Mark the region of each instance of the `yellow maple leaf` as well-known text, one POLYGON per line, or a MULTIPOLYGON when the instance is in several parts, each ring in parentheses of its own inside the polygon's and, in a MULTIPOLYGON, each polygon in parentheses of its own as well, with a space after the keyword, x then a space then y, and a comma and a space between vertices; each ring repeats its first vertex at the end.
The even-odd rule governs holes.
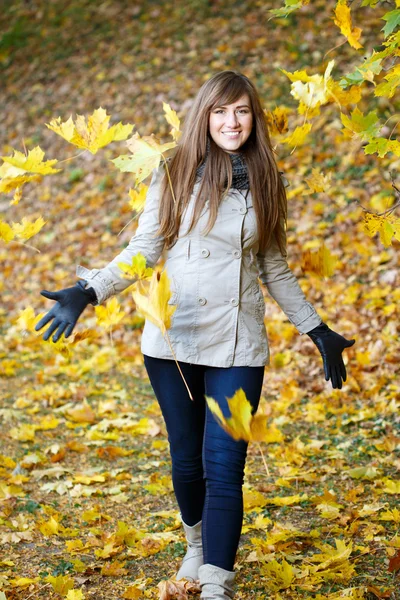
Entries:
POLYGON ((15 235, 15 233, 12 228, 9 224, 5 222, 0 220, 0 239, 6 242, 7 243, 14 239, 15 235))
POLYGON ((134 125, 130 124, 124 125, 121 122, 113 126, 109 127, 109 123, 110 117, 104 109, 100 107, 96 110, 88 117, 87 124, 84 116, 78 114, 74 124, 72 116, 65 122, 61 122, 61 117, 52 120, 49 124, 45 124, 48 128, 65 139, 70 143, 79 148, 85 149, 93 154, 97 153, 99 149, 115 141, 125 140, 132 132, 134 125))
POLYGON ((20 587, 24 588, 29 586, 34 583, 38 582, 40 579, 40 577, 31 578, 23 577, 19 577, 15 579, 11 579, 10 582, 13 587, 20 587))
POLYGON ((3 177, 0 181, 0 193, 8 193, 23 186, 25 184, 32 181, 37 182, 41 180, 41 175, 19 175, 21 176, 11 178, 7 177, 3 177))
POLYGON ((40 216, 36 221, 29 221, 28 217, 23 217, 21 223, 12 223, 12 228, 16 236, 23 239, 27 240, 37 234, 47 222, 40 216))
POLYGON ((18 205, 22 197, 22 186, 20 187, 18 186, 15 190, 15 192, 13 198, 10 202, 10 205, 18 205))
POLYGON ((394 494, 400 494, 400 481, 390 480, 392 479, 386 478, 384 480, 385 488, 384 486, 383 490, 385 493, 394 494))
MULTIPOLYGON (((29 306, 29 307, 19 311, 19 315, 16 321, 17 326, 23 331, 38 334, 35 330, 35 326, 41 319, 44 315, 44 313, 40 313, 36 316, 33 308, 29 306)), ((41 333, 38 335, 42 335, 41 333)))
POLYGON ((223 429, 236 440, 241 439, 247 441, 267 441, 268 437, 268 430, 266 427, 267 415, 256 415, 252 416, 252 407, 245 394, 242 388, 239 388, 231 398, 227 398, 228 405, 231 415, 230 417, 225 417, 218 403, 212 397, 205 396, 209 408, 223 429))
POLYGON ((269 130, 273 135, 274 133, 281 134, 288 132, 288 110, 284 107, 276 107, 273 111, 263 110, 266 117, 269 130))
POLYGON ((288 589, 294 581, 295 577, 294 569, 284 558, 281 563, 274 559, 261 567, 260 572, 267 577, 266 584, 274 591, 288 589))
POLYGON ((331 277, 334 273, 337 260, 331 253, 324 243, 322 244, 315 253, 310 250, 303 252, 301 266, 304 272, 311 272, 324 277, 331 277))
POLYGON ((12 428, 9 433, 10 437, 16 440, 21 441, 34 441, 36 428, 34 425, 27 424, 23 424, 18 428, 12 428))
POLYGON ((351 554, 353 547, 353 542, 350 540, 347 546, 345 540, 338 539, 334 539, 336 548, 326 543, 315 541, 314 543, 317 548, 321 550, 321 553, 315 554, 308 559, 314 563, 319 563, 313 568, 316 570, 323 570, 345 562, 351 554))
POLYGON ((45 152, 38 146, 33 149, 28 151, 28 155, 27 155, 14 149, 14 155, 10 157, 4 156, 1 157, 4 163, 0 168, 0 178, 17 178, 27 173, 31 173, 43 175, 57 173, 62 169, 54 169, 53 167, 58 161, 56 159, 43 162, 45 152))
POLYGON ((66 576, 60 575, 56 577, 49 574, 45 579, 50 583, 54 591, 61 596, 65 596, 68 592, 70 590, 74 587, 74 581, 71 576, 65 575, 66 576))
POLYGON ((121 562, 116 560, 111 563, 108 563, 103 566, 101 570, 101 575, 106 576, 120 576, 125 575, 129 572, 128 571, 124 566, 126 561, 121 562))
POLYGON ((382 520, 388 521, 392 521, 399 524, 400 522, 400 512, 397 508, 393 508, 393 510, 389 510, 382 513, 380 515, 379 519, 382 520))
POLYGON ((326 174, 321 173, 318 168, 313 168, 311 176, 305 179, 305 180, 309 187, 309 191, 312 193, 317 193, 327 191, 329 190, 332 177, 331 173, 326 174))
POLYGON ((129 206, 136 212, 140 212, 144 207, 148 190, 148 186, 142 183, 141 183, 138 190, 134 190, 130 189, 128 193, 130 198, 129 206))
POLYGON ((138 587, 134 585, 127 587, 126 589, 122 596, 125 600, 136 600, 143 597, 142 592, 142 590, 138 587))
POLYGON ((378 231, 379 233, 381 242, 386 247, 392 245, 392 238, 394 237, 400 242, 400 220, 393 215, 390 214, 381 216, 374 214, 365 212, 363 215, 363 229, 369 237, 373 237, 378 231))
POLYGON ((58 535, 60 531, 60 527, 62 528, 57 520, 52 516, 51 516, 48 521, 40 523, 38 526, 38 528, 42 534, 46 537, 48 537, 54 535, 58 535))
POLYGON ((165 334, 167 329, 169 329, 171 324, 171 318, 177 307, 168 303, 172 296, 170 285, 170 281, 166 271, 154 271, 151 277, 147 293, 142 281, 137 282, 136 287, 132 293, 133 298, 136 304, 137 310, 150 321, 161 329, 162 333, 165 334))
POLYGON ((180 121, 175 110, 171 109, 170 104, 163 102, 163 108, 167 122, 171 125, 172 129, 170 133, 175 141, 178 141, 181 136, 180 125, 180 121))
POLYGON ((159 167, 162 158, 164 158, 163 153, 176 146, 176 142, 172 142, 164 144, 159 144, 153 135, 141 137, 136 133, 126 142, 133 155, 122 155, 111 161, 123 172, 132 172, 135 176, 135 185, 139 184, 151 174, 153 170, 159 167))
POLYGON ((311 129, 311 123, 305 123, 304 125, 296 127, 294 131, 285 137, 280 140, 284 143, 288 144, 289 146, 296 147, 305 143, 307 136, 311 129))
POLYGON ((95 413, 89 403, 85 400, 82 404, 78 405, 74 408, 67 411, 66 414, 67 418, 75 422, 82 423, 93 423, 96 419, 95 413))
POLYGON ((353 48, 358 49, 364 46, 358 41, 360 37, 362 30, 361 28, 352 26, 351 15, 350 9, 347 5, 347 0, 338 0, 338 1, 334 10, 335 14, 334 23, 340 28, 341 32, 347 39, 349 43, 353 48))
MULTIPOLYGON (((296 99, 300 101, 302 106, 302 112, 308 108, 308 115, 313 116, 309 109, 315 109, 324 104, 330 101, 333 95, 332 88, 333 81, 331 77, 331 73, 335 61, 333 60, 328 63, 323 77, 319 74, 310 75, 304 70, 291 73, 283 69, 279 69, 292 81, 290 94, 296 99)), ((301 135, 303 140, 311 128, 311 124, 307 123, 301 127, 295 128, 299 131, 297 135, 301 135)), ((297 143, 292 145, 298 145, 297 143)))
POLYGON ((151 267, 146 268, 146 258, 140 253, 138 253, 132 257, 132 261, 130 266, 128 263, 120 262, 117 265, 124 273, 123 277, 129 279, 148 279, 152 277, 153 271, 151 267))
POLYGON ((121 311, 121 306, 117 298, 115 296, 107 301, 105 306, 95 306, 95 310, 97 318, 97 322, 99 326, 102 326, 107 329, 112 327, 117 324, 122 320, 125 315, 125 311, 121 311))
POLYGON ((69 590, 66 597, 66 600, 83 600, 86 598, 81 590, 77 590, 71 589, 73 590, 69 590))

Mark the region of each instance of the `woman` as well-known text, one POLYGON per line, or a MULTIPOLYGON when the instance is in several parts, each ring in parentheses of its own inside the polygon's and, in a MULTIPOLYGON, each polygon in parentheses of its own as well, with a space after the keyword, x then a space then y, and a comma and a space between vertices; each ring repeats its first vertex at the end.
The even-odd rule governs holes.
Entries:
POLYGON ((233 569, 243 521, 242 489, 247 443, 233 440, 215 421, 205 401, 205 394, 217 400, 224 414, 229 415, 227 401, 239 388, 243 388, 255 414, 259 403, 265 365, 269 364, 268 342, 264 322, 264 299, 258 283, 258 277, 300 333, 307 333, 318 347, 323 359, 326 380, 331 379, 333 388, 341 388, 347 376, 341 352, 354 344, 328 328, 305 297, 287 263, 285 224, 288 215, 285 187, 276 164, 260 99, 254 86, 243 74, 225 70, 210 78, 200 89, 185 121, 183 133, 169 167, 173 196, 163 166, 154 170, 137 231, 126 248, 104 268, 91 270, 78 266, 77 275, 82 278, 75 286, 55 293, 43 291, 42 295, 58 302, 37 325, 38 330, 54 318, 43 338, 57 341, 63 332, 68 338, 87 303, 100 304, 134 282, 123 278, 118 262, 131 263, 132 257, 140 251, 146 258, 148 266, 154 267, 165 247, 167 251, 165 265, 174 294, 170 302, 177 306, 169 333, 176 355, 194 399, 190 400, 169 348, 159 328, 146 319, 141 345, 145 365, 167 427, 172 463, 172 479, 188 544, 187 552, 176 577, 200 581, 202 599, 233 598, 235 573, 233 569))

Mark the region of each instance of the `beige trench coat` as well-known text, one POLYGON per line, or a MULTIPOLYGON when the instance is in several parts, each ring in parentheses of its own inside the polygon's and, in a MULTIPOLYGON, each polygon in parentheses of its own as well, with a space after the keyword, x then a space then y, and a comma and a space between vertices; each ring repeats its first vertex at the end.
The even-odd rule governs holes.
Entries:
MULTIPOLYGON (((170 279, 173 293, 170 303, 176 305, 169 334, 178 361, 219 367, 242 366, 261 366, 269 364, 269 347, 264 321, 265 303, 258 279, 262 282, 300 334, 306 333, 323 321, 306 298, 275 241, 264 254, 259 252, 256 220, 250 191, 240 191, 232 188, 221 202, 215 224, 207 236, 201 235, 208 218, 207 202, 196 226, 186 235, 199 183, 194 186, 189 206, 183 218, 179 237, 175 245, 166 252, 165 268, 170 279)), ((161 255, 164 247, 163 236, 153 237, 159 226, 158 212, 160 183, 165 169, 161 166, 154 170, 148 191, 144 210, 139 219, 137 229, 128 246, 104 268, 89 270, 79 265, 75 273, 95 289, 99 305, 134 282, 124 278, 116 263, 123 262, 131 264, 132 257, 139 252, 146 256, 147 266, 154 267, 161 255)), ((146 319, 140 347, 143 353, 153 357, 172 359, 171 351, 159 328, 146 319)))

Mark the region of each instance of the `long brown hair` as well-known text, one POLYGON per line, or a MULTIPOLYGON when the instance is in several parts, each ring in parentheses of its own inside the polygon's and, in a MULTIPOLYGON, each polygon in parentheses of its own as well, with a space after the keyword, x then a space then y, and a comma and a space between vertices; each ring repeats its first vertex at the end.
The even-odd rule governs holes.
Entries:
POLYGON ((209 139, 209 151, 201 184, 199 188, 190 225, 188 232, 192 230, 203 210, 206 200, 209 199, 209 218, 203 234, 206 235, 214 225, 221 200, 232 184, 232 167, 229 155, 213 141, 209 133, 209 116, 214 107, 235 103, 243 94, 248 94, 253 118, 253 126, 249 137, 239 150, 243 154, 248 171, 250 188, 256 217, 260 251, 265 251, 274 235, 281 252, 285 254, 285 230, 287 219, 287 201, 285 189, 276 164, 267 126, 266 119, 257 90, 248 78, 239 72, 227 70, 217 73, 201 86, 186 117, 176 152, 168 162, 168 167, 175 198, 174 202, 166 173, 161 184, 161 198, 159 214, 160 222, 158 233, 164 235, 167 248, 173 246, 178 236, 182 215, 189 202, 195 181, 197 168, 205 159, 209 139))

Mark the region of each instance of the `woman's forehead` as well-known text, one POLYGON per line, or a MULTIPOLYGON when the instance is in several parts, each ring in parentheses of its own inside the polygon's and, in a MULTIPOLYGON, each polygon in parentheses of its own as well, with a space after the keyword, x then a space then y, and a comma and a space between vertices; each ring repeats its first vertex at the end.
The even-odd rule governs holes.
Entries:
POLYGON ((236 107, 246 105, 250 107, 251 105, 250 99, 248 94, 244 93, 238 97, 232 99, 232 98, 222 96, 214 103, 213 107, 225 107, 232 106, 236 107))

